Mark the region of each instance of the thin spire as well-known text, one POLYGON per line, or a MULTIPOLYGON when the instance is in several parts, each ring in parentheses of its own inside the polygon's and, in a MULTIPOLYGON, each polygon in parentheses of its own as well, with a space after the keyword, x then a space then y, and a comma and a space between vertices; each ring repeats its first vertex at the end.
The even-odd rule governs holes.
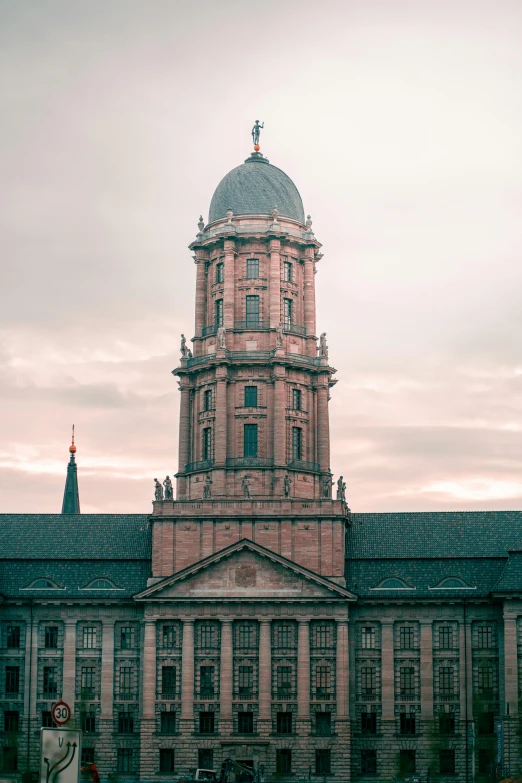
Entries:
POLYGON ((74 441, 74 423, 72 429, 72 440, 70 448, 69 446, 70 458, 67 468, 67 476, 65 486, 62 508, 62 514, 79 514, 80 510, 79 495, 77 473, 77 466, 75 460, 76 447, 74 441))

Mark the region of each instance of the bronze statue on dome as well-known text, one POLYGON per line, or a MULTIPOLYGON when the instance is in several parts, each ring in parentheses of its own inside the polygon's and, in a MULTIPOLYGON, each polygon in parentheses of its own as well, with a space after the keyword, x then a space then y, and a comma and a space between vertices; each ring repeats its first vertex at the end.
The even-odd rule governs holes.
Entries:
POLYGON ((256 120, 254 125, 252 129, 252 135, 254 146, 259 146, 260 134, 260 130, 264 128, 264 121, 261 125, 258 120, 256 120))

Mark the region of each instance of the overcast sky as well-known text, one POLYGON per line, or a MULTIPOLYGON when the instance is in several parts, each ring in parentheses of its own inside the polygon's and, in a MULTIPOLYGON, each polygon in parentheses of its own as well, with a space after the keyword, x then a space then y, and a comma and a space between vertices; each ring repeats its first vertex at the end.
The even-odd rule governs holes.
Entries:
POLYGON ((82 512, 149 512, 154 477, 177 472, 178 390, 171 370, 178 364, 180 332, 193 334, 195 270, 188 247, 220 179, 250 153, 253 120, 265 121, 261 151, 295 181, 325 253, 317 274, 318 330, 327 332, 331 359, 339 380, 331 395, 332 470, 345 475, 349 505, 356 511, 484 509, 522 508, 522 3, 518 0, 327 0, 178 2, 174 0, 0 0, 0 431, 0 511, 60 512, 72 422, 76 425, 82 512))

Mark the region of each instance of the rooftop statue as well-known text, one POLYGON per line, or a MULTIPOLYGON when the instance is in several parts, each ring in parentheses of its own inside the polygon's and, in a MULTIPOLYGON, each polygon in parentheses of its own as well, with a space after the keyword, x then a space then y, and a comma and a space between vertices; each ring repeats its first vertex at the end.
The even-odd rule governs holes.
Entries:
POLYGON ((259 146, 260 134, 260 130, 264 128, 264 121, 261 125, 258 120, 256 120, 254 125, 252 129, 252 135, 254 146, 259 146))

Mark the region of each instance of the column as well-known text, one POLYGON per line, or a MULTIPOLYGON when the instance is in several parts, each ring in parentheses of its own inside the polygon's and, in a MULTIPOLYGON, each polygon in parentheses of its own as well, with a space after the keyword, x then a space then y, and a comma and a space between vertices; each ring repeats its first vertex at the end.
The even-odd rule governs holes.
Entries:
POLYGON ((286 464, 286 395, 285 368, 281 366, 275 366, 274 371, 275 378, 274 385, 274 390, 273 413, 274 417, 273 448, 274 462, 275 466, 281 466, 286 464))
MULTIPOLYGON (((310 721, 310 625, 309 620, 300 620, 298 623, 298 649, 297 672, 297 686, 298 708, 297 721, 310 721)), ((306 727, 302 726, 302 733, 306 733, 306 727)))
POLYGON ((224 279, 223 324, 226 329, 233 329, 235 318, 235 293, 236 289, 235 282, 235 240, 225 239, 224 244, 225 257, 224 260, 224 279))
POLYGON ((472 675, 472 655, 471 632, 471 621, 467 620, 459 624, 460 640, 460 650, 459 654, 460 662, 460 717, 461 721, 465 721, 467 716, 468 723, 473 720, 472 675), (466 673, 467 675, 467 684, 466 681, 466 673))
MULTIPOLYGON (((36 727, 32 720, 36 714, 36 702, 31 699, 32 684, 36 679, 36 665, 34 656, 32 660, 32 635, 36 634, 36 628, 31 616, 26 623, 25 628, 25 660, 24 693, 24 701, 23 730, 29 732, 36 727)), ((38 742, 30 743, 29 748, 29 753, 36 753, 39 749, 38 742), (34 749, 30 747, 34 744, 34 749)))
MULTIPOLYGON (((201 250, 196 250, 195 263, 197 268, 196 281, 195 316, 195 336, 202 336, 203 327, 207 325, 206 310, 207 288, 206 284, 207 280, 207 276, 205 268, 205 262, 206 254, 201 250)), ((196 341, 195 347, 202 344, 196 341)))
POLYGON ((382 622, 382 717, 383 721, 390 721, 394 719, 394 649, 393 626, 393 620, 386 620, 382 622))
POLYGON ((280 250, 280 240, 274 238, 270 240, 270 282, 269 286, 270 298, 269 310, 270 314, 270 328, 276 328, 282 320, 281 313, 281 273, 280 250))
POLYGON ((220 668, 220 728, 221 732, 232 731, 232 709, 233 687, 233 646, 232 621, 226 620, 221 622, 221 645, 220 668), (227 721, 229 726, 224 726, 227 721))
POLYGON ((318 448, 317 461, 319 462, 321 471, 324 472, 328 471, 330 467, 330 443, 329 420, 328 395, 329 391, 327 375, 321 378, 322 385, 317 388, 317 418, 318 448))
POLYGON ((143 669, 143 694, 142 699, 143 707, 142 718, 154 718, 155 714, 156 688, 157 681, 156 662, 156 624, 155 620, 146 620, 144 624, 144 639, 142 669, 143 669))
POLYGON ((76 621, 72 619, 66 619, 64 625, 64 643, 63 666, 63 677, 62 698, 71 708, 74 713, 75 689, 76 663, 76 621))
POLYGON ((227 379, 225 367, 219 367, 216 372, 217 376, 216 393, 216 412, 214 438, 214 456, 216 465, 221 465, 225 464, 227 453, 227 379))
POLYGON ((101 715, 102 719, 113 720, 113 703, 114 681, 114 620, 110 619, 104 619, 102 623, 102 645, 101 668, 101 715))
POLYGON ((307 248, 305 252, 304 267, 304 323, 307 335, 316 335, 316 323, 315 316, 316 312, 315 301, 315 286, 314 275, 315 269, 314 252, 313 248, 307 248))
POLYGON ((185 720, 193 722, 194 718, 194 620, 183 620, 183 627, 182 650, 182 681, 181 708, 181 720, 185 720))
POLYGON ((347 720, 349 716, 349 692, 348 673, 349 669, 348 652, 348 621, 337 621, 337 639, 336 662, 336 674, 337 692, 336 696, 337 702, 337 720, 347 720))
POLYGON ((518 671, 516 614, 507 613, 504 609, 504 662, 505 684, 505 706, 504 713, 507 713, 509 704, 509 713, 511 717, 518 715, 518 671))
POLYGON ((259 658, 259 717, 260 723, 266 721, 264 728, 269 732, 271 727, 271 626, 271 621, 260 621, 259 658))
POLYGON ((420 620, 420 675, 421 717, 424 721, 433 719, 433 651, 432 620, 420 620))
POLYGON ((186 464, 190 462, 190 442, 189 438, 190 432, 190 391, 188 387, 188 379, 184 377, 180 380, 180 391, 181 395, 180 406, 179 433, 178 472, 184 472, 186 464))

